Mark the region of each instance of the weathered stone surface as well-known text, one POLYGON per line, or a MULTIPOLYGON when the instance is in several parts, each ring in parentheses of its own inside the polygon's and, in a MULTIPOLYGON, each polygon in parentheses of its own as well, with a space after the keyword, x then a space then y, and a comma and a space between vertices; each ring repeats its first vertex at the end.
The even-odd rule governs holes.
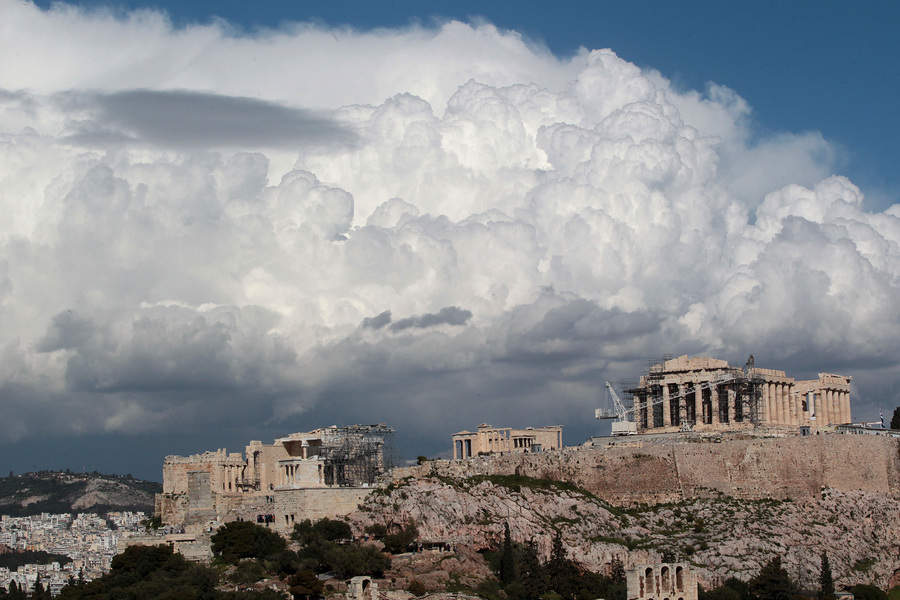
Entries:
POLYGON ((546 559, 557 530, 570 557, 592 570, 603 571, 616 556, 628 567, 635 564, 660 562, 664 553, 697 564, 700 581, 709 586, 734 575, 747 580, 772 557, 779 554, 790 574, 811 589, 815 589, 822 551, 827 551, 837 584, 873 583, 887 589, 900 571, 895 541, 900 538, 900 495, 897 441, 881 437, 832 435, 807 438, 750 439, 674 444, 649 444, 642 447, 570 450, 550 454, 483 457, 465 461, 435 461, 396 472, 394 489, 373 496, 350 518, 359 530, 375 521, 398 527, 412 519, 425 540, 464 540, 477 550, 494 546, 502 539, 503 523, 508 522, 515 541, 533 541, 546 559), (554 490, 547 481, 516 486, 515 474, 561 482, 554 490), (571 483, 586 489, 580 493, 571 483))
POLYGON ((464 461, 429 461, 423 465, 394 470, 394 479, 431 476, 464 477, 481 474, 515 474, 571 482, 615 505, 650 504, 688 499, 725 496, 750 499, 815 499, 824 488, 846 491, 857 490, 888 494, 900 494, 900 462, 897 439, 878 436, 829 434, 805 437, 796 436, 765 438, 689 437, 674 441, 633 438, 627 442, 630 446, 568 448, 564 451, 538 454, 510 454, 479 457, 464 461))

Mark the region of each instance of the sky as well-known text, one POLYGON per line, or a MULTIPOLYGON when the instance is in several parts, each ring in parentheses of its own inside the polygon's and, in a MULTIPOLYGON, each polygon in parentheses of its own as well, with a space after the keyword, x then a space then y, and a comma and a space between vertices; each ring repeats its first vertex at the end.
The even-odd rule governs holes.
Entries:
POLYGON ((191 2, 57 3, 0 0, 0 473, 56 468, 113 472, 160 480, 163 456, 243 446, 319 426, 387 422, 406 458, 447 453, 452 433, 486 422, 499 426, 563 425, 567 446, 608 430, 592 414, 604 401, 604 383, 631 380, 663 355, 713 356, 741 366, 752 352, 756 364, 805 380, 825 371, 852 376, 853 419, 872 421, 900 404, 900 207, 897 203, 896 30, 899 8, 883 3, 572 2, 551 8, 544 2, 398 2, 191 2))

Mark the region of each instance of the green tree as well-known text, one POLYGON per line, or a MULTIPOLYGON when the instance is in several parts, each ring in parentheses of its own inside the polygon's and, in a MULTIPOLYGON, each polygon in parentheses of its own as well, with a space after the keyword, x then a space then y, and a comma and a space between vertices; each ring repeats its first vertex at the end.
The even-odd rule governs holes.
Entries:
POLYGON ((76 600, 120 598, 139 599, 145 598, 170 599, 216 600, 225 597, 215 589, 219 582, 218 573, 209 567, 187 561, 181 554, 175 552, 167 545, 155 546, 132 546, 113 558, 110 571, 102 577, 87 583, 80 587, 66 586, 59 597, 63 600, 76 600))
POLYGON ((211 538, 213 552, 222 558, 226 563, 235 564, 241 559, 248 558, 263 558, 284 551, 287 547, 287 542, 278 534, 267 528, 248 521, 236 521, 226 524, 219 528, 211 538))
POLYGON ((516 563, 513 545, 511 538, 510 529, 508 523, 504 523, 504 539, 501 554, 499 574, 501 583, 505 587, 517 580, 516 563))
POLYGON ((887 594, 875 585, 867 584, 858 584, 851 587, 849 591, 853 594, 855 600, 887 600, 887 594))
POLYGON ((821 555, 821 562, 819 578, 819 583, 820 587, 818 597, 823 600, 829 600, 833 598, 835 590, 832 573, 827 553, 823 551, 821 555))
POLYGON ((889 426, 890 429, 900 429, 900 405, 894 410, 889 426))
POLYGON ((299 600, 307 600, 313 597, 320 595, 324 588, 324 583, 318 579, 315 573, 309 570, 300 570, 288 580, 289 590, 293 598, 299 600))
POLYGON ((313 523, 308 519, 296 524, 290 538, 304 545, 317 541, 332 541, 347 540, 352 538, 352 531, 349 524, 343 521, 324 518, 313 523))
POLYGON ((793 600, 794 586, 787 572, 782 565, 780 556, 776 556, 763 566, 755 577, 749 583, 750 593, 755 600, 793 600))
POLYGON ((539 598, 549 591, 550 587, 550 579, 549 574, 539 560, 534 542, 530 542, 522 547, 521 557, 518 570, 521 581, 525 589, 525 596, 528 598, 539 598))
POLYGON ((610 579, 612 584, 622 584, 626 582, 626 576, 623 561, 617 556, 613 558, 610 564, 610 579))
POLYGON ((580 570, 573 562, 568 559, 562 543, 561 534, 557 531, 552 543, 551 555, 546 566, 550 579, 551 589, 565 598, 571 598, 576 595, 580 584, 580 570))
POLYGON ((391 559, 373 546, 345 545, 334 544, 327 550, 325 558, 328 565, 338 576, 345 579, 359 575, 368 575, 378 578, 382 577, 385 571, 390 569, 391 559))
POLYGON ((385 536, 384 540, 385 550, 393 554, 399 554, 407 551, 412 544, 418 537, 418 530, 414 522, 408 522, 400 531, 385 536))

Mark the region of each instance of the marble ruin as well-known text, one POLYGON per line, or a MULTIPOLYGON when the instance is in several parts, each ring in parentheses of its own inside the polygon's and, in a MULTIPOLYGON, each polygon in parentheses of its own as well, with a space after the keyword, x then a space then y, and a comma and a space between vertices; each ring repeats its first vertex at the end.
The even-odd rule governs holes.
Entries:
POLYGON ((462 431, 453 435, 454 460, 470 458, 474 456, 485 454, 517 452, 521 453, 546 451, 562 449, 562 426, 550 426, 534 428, 530 427, 525 429, 495 428, 488 424, 480 424, 476 432, 462 431))
POLYGON ((698 600, 698 584, 696 574, 687 563, 663 563, 653 565, 637 565, 626 572, 627 600, 698 600))
POLYGON ((716 431, 760 427, 768 427, 818 430, 850 422, 850 377, 820 372, 817 380, 799 381, 787 376, 784 371, 755 367, 752 355, 744 368, 730 367, 726 361, 709 358, 681 356, 651 365, 647 374, 643 375, 637 385, 625 391, 633 396, 633 419, 638 433, 658 433, 684 431, 716 431))
POLYGON ((274 440, 273 445, 251 440, 244 453, 228 453, 225 449, 191 456, 166 456, 163 468, 163 492, 156 497, 156 512, 167 525, 205 525, 213 521, 224 522, 240 518, 274 524, 276 528, 289 531, 298 520, 337 516, 351 512, 372 490, 377 478, 395 466, 392 429, 383 424, 320 428, 306 433, 296 433, 274 440))

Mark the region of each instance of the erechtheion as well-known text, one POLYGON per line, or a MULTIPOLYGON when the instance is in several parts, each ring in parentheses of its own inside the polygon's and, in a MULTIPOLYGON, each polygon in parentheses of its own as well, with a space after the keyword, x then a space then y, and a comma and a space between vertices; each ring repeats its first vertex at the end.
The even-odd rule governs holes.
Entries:
POLYGON ((518 452, 536 452, 562 449, 562 426, 530 427, 525 429, 497 428, 483 422, 475 432, 464 431, 453 434, 454 459, 464 459, 483 454, 518 452))

